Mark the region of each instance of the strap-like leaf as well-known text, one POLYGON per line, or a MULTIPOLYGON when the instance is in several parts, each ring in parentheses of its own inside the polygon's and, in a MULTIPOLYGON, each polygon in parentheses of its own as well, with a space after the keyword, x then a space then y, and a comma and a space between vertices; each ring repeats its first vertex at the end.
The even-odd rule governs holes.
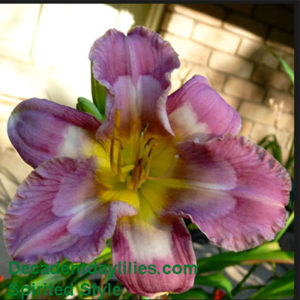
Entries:
POLYGON ((250 299, 287 299, 285 298, 293 297, 294 293, 294 270, 292 269, 284 274, 283 276, 279 278, 274 280, 251 296, 250 299))
POLYGON ((202 273, 212 271, 216 271, 220 270, 229 266, 241 264, 255 264, 265 262, 270 262, 292 264, 294 263, 294 254, 291 252, 286 252, 281 250, 279 244, 276 242, 268 242, 258 247, 250 250, 236 253, 232 251, 219 254, 206 258, 198 259, 198 273, 202 273))

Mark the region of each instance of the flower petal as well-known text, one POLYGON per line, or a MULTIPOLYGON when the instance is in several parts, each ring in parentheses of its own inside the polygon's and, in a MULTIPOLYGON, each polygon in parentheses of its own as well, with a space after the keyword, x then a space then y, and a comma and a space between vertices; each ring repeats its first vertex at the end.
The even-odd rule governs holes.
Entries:
POLYGON ((33 98, 22 102, 16 107, 9 118, 8 127, 8 134, 12 143, 24 160, 34 168, 43 162, 53 157, 62 156, 66 156, 76 158, 82 156, 84 151, 93 145, 94 141, 94 134, 101 124, 97 119, 90 115, 62 105, 43 99, 33 98))
MULTIPOLYGON (((93 73, 95 78, 109 90, 106 101, 107 120, 105 122, 113 122, 115 115, 115 110, 119 109, 121 113, 121 129, 124 131, 132 130, 133 123, 136 124, 140 120, 143 125, 150 122, 150 131, 160 132, 165 131, 172 133, 166 111, 166 104, 167 94, 170 87, 170 72, 179 66, 179 61, 176 54, 168 42, 164 41, 158 34, 142 27, 137 27, 130 31, 127 36, 115 30, 110 30, 102 37, 95 42, 90 52, 90 58, 93 63, 93 73)), ((105 127, 110 128, 107 124, 105 127)))
POLYGON ((223 138, 214 139, 204 144, 197 144, 189 142, 183 143, 180 147, 180 154, 181 160, 174 175, 175 179, 171 179, 164 184, 169 184, 168 199, 169 206, 165 210, 164 215, 172 215, 176 214, 188 216, 192 219, 213 243, 230 250, 239 251, 254 247, 266 240, 272 240, 277 232, 285 225, 286 217, 285 206, 288 202, 291 185, 289 176, 285 169, 266 151, 242 137, 233 137, 228 135, 223 138), (200 174, 211 174, 206 178, 200 174))
POLYGON ((193 286, 196 269, 184 272, 184 265, 195 265, 195 257, 189 232, 188 232, 182 219, 177 217, 159 219, 153 215, 149 218, 140 214, 139 216, 122 219, 119 221, 113 236, 112 247, 113 263, 117 264, 125 262, 129 262, 136 263, 137 273, 125 274, 116 273, 116 275, 131 293, 147 296, 152 296, 167 292, 182 292, 187 290, 193 286), (174 265, 180 265, 182 271, 179 275, 172 272, 166 274, 163 270, 163 266, 167 264, 171 266, 164 271, 170 271, 174 265), (143 275, 138 271, 140 267, 144 271, 142 264, 147 267, 146 271, 143 275), (151 270, 150 264, 156 270, 151 270))
POLYGON ((204 142, 209 139, 214 137, 218 137, 223 135, 229 133, 234 135, 238 133, 241 127, 241 120, 239 115, 234 108, 227 104, 221 96, 213 89, 209 85, 208 81, 202 76, 196 75, 188 81, 179 89, 168 97, 167 104, 167 110, 172 129, 178 138, 184 140, 193 140, 196 138, 200 142, 204 142))
POLYGON ((135 214, 135 210, 129 205, 123 202, 103 203, 98 197, 96 185, 93 181, 93 176, 95 169, 93 159, 79 160, 68 158, 54 158, 42 164, 32 172, 26 180, 18 189, 15 198, 7 210, 4 222, 5 228, 4 236, 10 253, 14 259, 31 263, 36 261, 40 258, 51 264, 64 257, 75 262, 85 261, 89 262, 99 255, 105 245, 105 240, 112 235, 118 218, 122 216, 135 214))
POLYGON ((150 75, 160 83, 163 90, 169 87, 169 73, 180 64, 176 54, 168 42, 164 41, 159 34, 153 32, 143 27, 137 27, 129 31, 127 36, 120 32, 114 29, 109 31, 102 37, 96 40, 90 52, 89 57, 93 64, 93 72, 95 79, 105 86, 113 93, 113 86, 119 77, 127 76, 131 77, 135 87, 140 76, 145 75, 150 75))

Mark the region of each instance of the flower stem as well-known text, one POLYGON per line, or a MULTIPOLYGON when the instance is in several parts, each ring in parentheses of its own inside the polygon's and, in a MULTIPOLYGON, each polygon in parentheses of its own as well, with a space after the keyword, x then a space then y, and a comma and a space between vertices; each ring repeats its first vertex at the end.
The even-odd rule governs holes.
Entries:
POLYGON ((232 296, 236 295, 241 290, 243 285, 250 276, 256 269, 258 265, 256 264, 251 267, 247 273, 239 283, 232 291, 232 296))

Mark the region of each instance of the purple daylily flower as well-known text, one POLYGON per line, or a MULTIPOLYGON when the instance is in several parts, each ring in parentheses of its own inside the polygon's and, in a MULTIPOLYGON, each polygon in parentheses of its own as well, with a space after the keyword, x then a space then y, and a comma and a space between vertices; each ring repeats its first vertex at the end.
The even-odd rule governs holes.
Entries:
MULTIPOLYGON (((241 124, 239 114, 221 98, 202 76, 195 76, 169 97, 171 71, 179 66, 177 55, 168 42, 162 40, 159 35, 143 27, 139 27, 130 31, 127 36, 115 30, 110 30, 95 42, 90 52, 94 77, 107 88, 106 107, 107 116, 103 124, 92 116, 74 109, 45 100, 33 98, 20 103, 13 112, 8 122, 8 134, 13 144, 23 159, 35 168, 18 189, 15 197, 7 211, 5 219, 5 238, 9 252, 14 259, 31 263, 41 259, 52 264, 64 257, 74 262, 90 262, 100 254, 108 238, 112 237, 112 262, 129 261, 147 265, 154 264, 159 271, 164 264, 196 264, 190 235, 183 221, 183 217, 188 217, 199 227, 214 244, 230 250, 239 251, 254 247, 266 240, 272 240, 277 232, 284 227, 286 220, 285 206, 289 199, 290 181, 288 173, 269 153, 242 137, 237 137, 241 124)), ((193 286, 194 274, 165 274, 154 274, 117 275, 130 292, 150 296, 165 292, 184 292, 193 286)))

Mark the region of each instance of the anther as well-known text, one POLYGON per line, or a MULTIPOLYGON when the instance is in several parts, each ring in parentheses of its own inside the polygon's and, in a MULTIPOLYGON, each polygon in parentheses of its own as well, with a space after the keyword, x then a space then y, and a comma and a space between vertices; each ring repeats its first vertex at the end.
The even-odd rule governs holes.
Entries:
POLYGON ((141 137, 144 136, 144 135, 146 132, 149 126, 149 123, 147 123, 143 125, 141 131, 140 130, 140 135, 141 137))
POLYGON ((132 188, 135 192, 136 190, 139 182, 139 178, 138 178, 140 170, 139 171, 142 161, 142 159, 139 159, 132 173, 132 175, 130 181, 128 185, 128 187, 132 188))
POLYGON ((152 145, 148 153, 147 157, 148 159, 146 164, 145 171, 143 178, 143 180, 147 179, 149 174, 152 161, 153 153, 154 149, 157 147, 158 143, 156 143, 152 145))

